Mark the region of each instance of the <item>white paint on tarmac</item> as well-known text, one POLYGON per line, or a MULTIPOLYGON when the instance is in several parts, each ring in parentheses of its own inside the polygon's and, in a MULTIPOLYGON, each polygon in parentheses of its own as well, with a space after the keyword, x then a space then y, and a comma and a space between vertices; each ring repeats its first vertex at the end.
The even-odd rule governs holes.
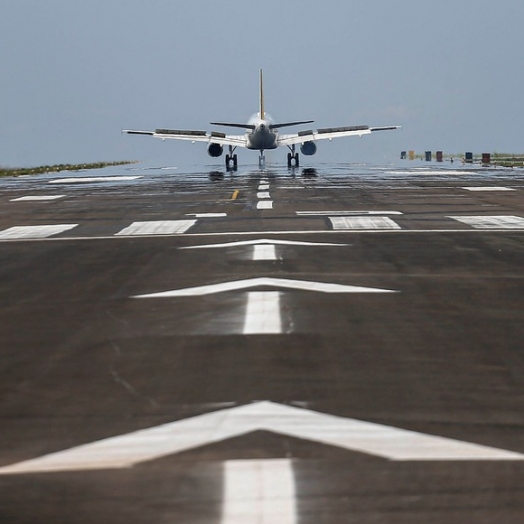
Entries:
POLYGON ((142 178, 142 176, 108 176, 104 177, 81 177, 58 179, 52 180, 47 183, 52 184, 69 184, 82 183, 105 182, 110 182, 127 181, 136 180, 142 178))
POLYGON ((516 189, 506 187, 502 187, 494 186, 492 187, 486 186, 482 187, 463 187, 463 189, 474 192, 480 192, 487 191, 485 192, 500 191, 516 191, 516 189))
POLYGON ((186 216, 192 216, 196 218, 214 218, 227 217, 227 213, 187 213, 186 216))
POLYGON ((329 217, 334 230, 397 230, 401 229, 399 225, 388 217, 329 217))
POLYGON ((196 224, 197 220, 175 220, 171 221, 158 221, 136 222, 133 223, 116 234, 116 236, 133 236, 140 235, 144 236, 151 235, 165 235, 180 234, 184 233, 196 224))
POLYGON ((57 200, 63 198, 67 195, 45 195, 39 196, 33 195, 29 195, 27 196, 21 197, 13 199, 11 199, 11 202, 35 201, 52 201, 57 200))
POLYGON ((260 199, 270 199, 271 197, 269 192, 267 191, 263 191, 265 192, 258 192, 257 194, 257 198, 260 199))
POLYGON ((397 211, 368 211, 357 210, 353 211, 297 211, 296 214, 300 216, 356 216, 379 215, 401 215, 404 213, 397 211))
POLYGON ((277 260, 275 245, 268 244, 266 245, 255 245, 253 253, 253 260, 256 261, 269 260, 273 261, 277 260))
POLYGON ((203 296, 223 292, 235 291, 264 286, 278 288, 328 293, 394 293, 398 292, 394 290, 335 284, 319 282, 285 279, 266 277, 256 278, 188 288, 134 296, 133 298, 162 298, 185 297, 203 296))
POLYGON ((269 200, 262 200, 257 203, 257 209, 273 209, 273 201, 269 200))
POLYGON ((246 310, 244 325, 242 333, 245 335, 269 335, 282 333, 282 325, 280 307, 280 292, 269 291, 271 292, 249 292, 246 310))
POLYGON ((297 520, 296 507, 296 489, 291 459, 267 459, 265 460, 237 460, 223 462, 223 472, 224 496, 223 500, 221 524, 296 524, 297 520))
POLYGON ((449 216, 447 217, 471 226, 476 229, 524 229, 524 218, 516 216, 507 216, 501 215, 499 216, 449 216))
POLYGON ((268 191, 270 186, 268 186, 270 185, 265 183, 263 184, 261 183, 258 187, 258 191, 268 191))
POLYGON ((384 458, 393 461, 524 461, 524 454, 444 437, 430 435, 380 424, 326 414, 305 409, 265 401, 226 409, 93 442, 0 468, 0 475, 89 470, 130 468, 135 465, 258 431, 266 431, 384 458))
POLYGON ((311 247, 312 246, 332 246, 341 247, 350 245, 348 244, 343 244, 320 242, 291 241, 274 239, 261 239, 257 240, 240 241, 218 244, 211 244, 203 245, 182 247, 178 249, 201 249, 222 248, 246 246, 269 245, 301 246, 311 247))
POLYGON ((79 224, 60 224, 56 225, 23 226, 16 226, 0 231, 0 240, 29 239, 37 239, 46 238, 75 228, 79 224))

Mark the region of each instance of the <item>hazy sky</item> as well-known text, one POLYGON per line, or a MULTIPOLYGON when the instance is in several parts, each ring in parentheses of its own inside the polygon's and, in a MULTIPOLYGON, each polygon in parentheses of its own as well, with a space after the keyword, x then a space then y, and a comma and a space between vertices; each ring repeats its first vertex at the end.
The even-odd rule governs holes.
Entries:
MULTIPOLYGON (((258 68, 264 68, 266 109, 276 120, 315 119, 315 127, 350 125, 403 125, 404 130, 320 143, 314 162, 394 159, 402 149, 488 152, 499 151, 524 152, 522 125, 524 121, 523 86, 524 2, 520 0, 267 0, 0 0, 0 165, 29 165, 121 159, 156 160, 207 165, 217 161, 206 154, 206 145, 121 135, 121 128, 154 129, 159 127, 209 129, 210 120, 245 121, 258 107, 258 68)), ((257 152, 239 151, 240 161, 256 162, 257 152)), ((273 154, 284 162, 286 150, 273 154)))

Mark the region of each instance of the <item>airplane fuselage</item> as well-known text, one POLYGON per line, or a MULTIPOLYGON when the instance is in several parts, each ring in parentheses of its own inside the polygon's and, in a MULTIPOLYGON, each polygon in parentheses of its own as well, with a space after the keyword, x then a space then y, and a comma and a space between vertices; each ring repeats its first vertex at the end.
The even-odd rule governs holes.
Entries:
POLYGON ((273 122, 271 118, 266 114, 264 119, 260 118, 260 114, 258 112, 249 119, 248 123, 254 126, 254 130, 248 130, 246 134, 247 144, 247 149, 261 151, 275 149, 278 147, 277 141, 278 135, 278 131, 273 130, 269 127, 273 122))

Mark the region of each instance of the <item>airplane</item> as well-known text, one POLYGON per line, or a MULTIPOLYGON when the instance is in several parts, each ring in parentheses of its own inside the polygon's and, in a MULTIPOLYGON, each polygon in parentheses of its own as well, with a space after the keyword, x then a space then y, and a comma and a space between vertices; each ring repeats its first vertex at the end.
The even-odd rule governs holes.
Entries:
POLYGON ((238 159, 235 151, 237 147, 243 147, 260 152, 259 161, 260 168, 265 166, 265 151, 275 149, 280 146, 287 146, 290 151, 287 156, 288 167, 299 167, 299 154, 296 150, 296 146, 300 144, 300 150, 303 155, 310 156, 315 154, 317 150, 316 142, 320 140, 351 136, 362 136, 373 132, 398 129, 402 126, 370 127, 366 125, 325 128, 314 130, 301 131, 297 133, 280 135, 278 130, 287 127, 303 125, 313 123, 313 120, 276 123, 265 110, 264 103, 263 73, 260 69, 259 84, 259 111, 251 116, 247 123, 211 122, 211 125, 245 129, 245 135, 230 135, 215 131, 208 132, 204 131, 189 130, 158 129, 154 131, 122 130, 123 133, 134 135, 147 135, 164 140, 168 139, 185 140, 193 142, 208 142, 208 154, 212 157, 217 158, 223 154, 224 146, 228 146, 228 152, 225 157, 226 168, 236 170, 238 165, 238 159))

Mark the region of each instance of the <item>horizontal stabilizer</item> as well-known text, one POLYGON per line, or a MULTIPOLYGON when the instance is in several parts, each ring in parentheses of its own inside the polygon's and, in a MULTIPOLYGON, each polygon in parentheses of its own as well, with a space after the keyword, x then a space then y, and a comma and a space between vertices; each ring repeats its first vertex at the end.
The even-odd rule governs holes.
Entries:
POLYGON ((231 123, 212 122, 209 124, 213 125, 224 126, 238 128, 246 129, 255 130, 255 125, 251 124, 231 123))
POLYGON ((270 129, 278 129, 280 128, 293 126, 307 124, 315 122, 313 120, 309 120, 307 121, 302 121, 283 123, 277 124, 273 124, 269 125, 270 129))

